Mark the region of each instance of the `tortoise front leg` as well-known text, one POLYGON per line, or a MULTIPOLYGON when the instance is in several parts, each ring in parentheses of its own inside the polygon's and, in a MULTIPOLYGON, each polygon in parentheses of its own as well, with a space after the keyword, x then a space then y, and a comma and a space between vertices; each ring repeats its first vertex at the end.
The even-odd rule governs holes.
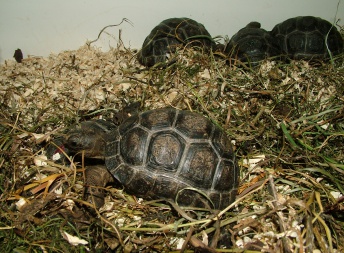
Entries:
POLYGON ((85 184, 84 199, 88 202, 95 205, 97 209, 101 207, 105 204, 104 203, 105 194, 104 187, 109 183, 115 182, 112 176, 105 166, 100 165, 96 165, 94 166, 90 166, 86 167, 85 174, 86 180, 85 184))

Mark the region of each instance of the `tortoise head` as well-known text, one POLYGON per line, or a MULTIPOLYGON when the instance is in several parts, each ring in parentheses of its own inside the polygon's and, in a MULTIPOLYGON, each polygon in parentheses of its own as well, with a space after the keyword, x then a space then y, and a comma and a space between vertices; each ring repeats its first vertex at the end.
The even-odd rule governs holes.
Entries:
POLYGON ((85 157, 97 157, 105 155, 105 148, 108 134, 116 128, 115 124, 102 120, 97 120, 95 121, 88 121, 82 122, 79 126, 74 128, 69 131, 65 137, 64 141, 64 145, 73 153, 85 152, 85 157))

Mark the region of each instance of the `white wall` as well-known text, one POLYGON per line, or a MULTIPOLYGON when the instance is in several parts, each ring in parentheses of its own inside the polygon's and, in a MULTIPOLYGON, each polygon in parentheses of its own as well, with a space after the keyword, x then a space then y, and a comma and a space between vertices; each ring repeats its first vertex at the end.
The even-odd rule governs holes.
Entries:
POLYGON ((95 39, 102 28, 108 25, 120 23, 123 17, 129 19, 133 24, 124 23, 119 27, 113 27, 106 30, 111 36, 103 34, 100 41, 96 45, 107 51, 108 45, 117 46, 118 32, 122 28, 122 39, 127 47, 140 48, 144 39, 155 25, 166 18, 175 17, 190 17, 205 25, 212 36, 221 35, 227 35, 231 37, 235 32, 253 20, 261 22, 263 28, 270 30, 274 25, 291 17, 303 15, 309 15, 318 16, 333 22, 335 18, 341 18, 339 25, 344 25, 344 5, 341 0, 211 0, 90 0, 0 0, 0 62, 12 58, 15 49, 21 48, 25 55, 46 56, 52 53, 57 53, 63 50, 76 49, 89 40, 95 39), (339 3, 338 13, 336 7, 339 3))

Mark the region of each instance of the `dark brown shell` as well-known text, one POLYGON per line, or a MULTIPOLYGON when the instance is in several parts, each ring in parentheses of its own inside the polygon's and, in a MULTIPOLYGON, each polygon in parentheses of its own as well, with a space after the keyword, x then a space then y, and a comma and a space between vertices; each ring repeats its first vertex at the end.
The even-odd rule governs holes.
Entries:
POLYGON ((328 48, 331 51, 332 55, 340 54, 343 50, 343 39, 337 29, 329 22, 321 18, 310 16, 301 16, 299 17, 291 18, 283 22, 276 25, 271 32, 271 33, 277 40, 282 52, 291 59, 303 59, 307 60, 316 59, 325 59, 329 58, 328 48))
POLYGON ((229 56, 234 63, 237 59, 241 62, 247 62, 252 65, 257 65, 261 61, 267 58, 275 56, 281 54, 278 46, 275 42, 273 37, 266 30, 262 29, 260 23, 256 22, 251 22, 245 27, 238 31, 230 40, 225 49, 225 54, 229 56))
POLYGON ((221 208, 225 207, 234 201, 237 190, 239 174, 239 169, 231 143, 226 134, 206 118, 199 114, 188 111, 181 111, 171 108, 165 108, 145 112, 129 118, 115 131, 110 135, 106 145, 105 158, 106 166, 110 172, 118 181, 122 183, 127 191, 137 196, 147 199, 154 199, 165 198, 187 206, 206 206, 205 203, 214 208, 221 208), (203 192, 212 202, 213 206, 197 191, 203 192), (198 189, 196 192, 190 188, 198 189))
POLYGON ((179 46, 183 46, 187 45, 204 48, 210 50, 210 48, 215 48, 215 43, 212 39, 209 33, 203 25, 189 18, 171 18, 163 21, 152 30, 145 40, 141 49, 138 54, 138 61, 143 65, 150 67, 160 62, 165 62, 167 59, 167 54, 175 52, 176 48, 179 46))

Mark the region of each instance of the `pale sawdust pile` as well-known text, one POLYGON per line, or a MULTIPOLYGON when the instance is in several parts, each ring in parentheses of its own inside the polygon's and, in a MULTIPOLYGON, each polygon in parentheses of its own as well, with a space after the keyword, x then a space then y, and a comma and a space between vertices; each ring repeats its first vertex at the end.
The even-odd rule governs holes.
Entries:
POLYGON ((254 252, 344 252, 343 190, 344 166, 344 71, 343 55, 337 58, 334 64, 318 62, 314 64, 302 61, 286 63, 266 61, 256 68, 231 66, 223 58, 199 53, 189 49, 180 50, 174 63, 164 68, 146 69, 139 65, 135 56, 136 52, 121 45, 106 52, 86 45, 75 51, 65 51, 47 58, 33 57, 26 58, 20 64, 11 59, 0 66, 1 121, 0 127, 1 137, 1 219, 0 244, 5 245, 5 252, 36 252, 40 250, 48 252, 79 252, 83 251, 100 252, 122 252, 162 252, 182 250, 196 250, 230 252, 248 249, 254 252), (170 106, 200 112, 224 129, 233 140, 241 168, 241 183, 238 199, 231 209, 222 212, 214 218, 210 212, 203 210, 193 210, 188 213, 198 221, 188 221, 165 203, 146 202, 128 195, 119 187, 109 186, 106 206, 99 212, 91 212, 82 203, 82 171, 68 164, 59 164, 45 157, 48 143, 62 134, 66 128, 82 120, 101 117, 110 120, 118 111, 135 102, 140 102, 141 110, 170 106), (56 190, 48 191, 49 186, 54 186, 56 190))

